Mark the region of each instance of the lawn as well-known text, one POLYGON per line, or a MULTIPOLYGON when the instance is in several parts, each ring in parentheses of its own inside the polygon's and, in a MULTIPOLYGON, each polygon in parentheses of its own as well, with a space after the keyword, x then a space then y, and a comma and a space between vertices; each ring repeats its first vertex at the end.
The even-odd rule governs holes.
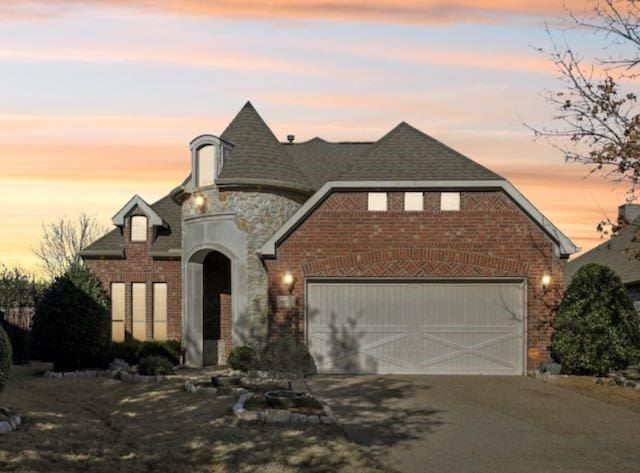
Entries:
POLYGON ((640 390, 632 389, 627 387, 605 384, 603 385, 594 383, 594 378, 587 376, 561 376, 554 377, 551 383, 566 388, 584 395, 604 401, 614 405, 640 413, 640 390))
POLYGON ((310 426, 286 427, 239 423, 230 412, 235 398, 188 394, 179 383, 125 384, 109 379, 45 379, 37 375, 43 366, 15 367, 6 389, 0 396, 0 404, 17 410, 23 417, 23 426, 19 431, 0 437, 0 471, 75 472, 145 472, 152 471, 175 472, 238 472, 249 471, 272 472, 321 472, 325 471, 372 472, 383 471, 335 426, 314 427, 310 426))

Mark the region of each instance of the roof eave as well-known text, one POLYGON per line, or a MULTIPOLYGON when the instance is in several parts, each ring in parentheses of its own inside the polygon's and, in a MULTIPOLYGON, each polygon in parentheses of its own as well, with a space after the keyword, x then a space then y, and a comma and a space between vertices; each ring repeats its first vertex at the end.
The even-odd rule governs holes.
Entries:
POLYGON ((215 183, 219 188, 242 187, 253 186, 263 188, 267 188, 278 189, 297 192, 308 195, 311 195, 315 193, 315 189, 306 185, 287 181, 270 179, 254 178, 235 178, 228 177, 224 178, 216 178, 215 183))
POLYGON ((89 259, 124 259, 124 249, 116 250, 103 249, 101 250, 94 250, 86 249, 80 251, 79 254, 82 258, 89 259))

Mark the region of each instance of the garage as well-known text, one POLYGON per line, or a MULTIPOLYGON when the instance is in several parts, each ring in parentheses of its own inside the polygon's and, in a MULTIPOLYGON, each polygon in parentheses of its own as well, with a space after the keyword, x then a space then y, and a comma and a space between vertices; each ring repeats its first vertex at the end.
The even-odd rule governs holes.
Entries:
POLYGON ((522 375, 524 370, 526 288, 523 280, 444 280, 440 281, 410 280, 387 281, 383 280, 346 280, 307 281, 306 304, 307 343, 320 373, 385 374, 459 374, 522 375))

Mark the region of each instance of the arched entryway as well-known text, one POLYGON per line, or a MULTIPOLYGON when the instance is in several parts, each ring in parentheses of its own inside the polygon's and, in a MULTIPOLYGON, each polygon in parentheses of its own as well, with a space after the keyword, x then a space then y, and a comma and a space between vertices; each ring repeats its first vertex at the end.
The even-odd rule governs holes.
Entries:
POLYGON ((232 345, 232 329, 234 317, 233 283, 234 262, 231 257, 216 249, 206 248, 195 251, 186 263, 185 296, 185 311, 186 315, 184 329, 187 363, 192 366, 212 365, 226 363, 226 357, 232 345))

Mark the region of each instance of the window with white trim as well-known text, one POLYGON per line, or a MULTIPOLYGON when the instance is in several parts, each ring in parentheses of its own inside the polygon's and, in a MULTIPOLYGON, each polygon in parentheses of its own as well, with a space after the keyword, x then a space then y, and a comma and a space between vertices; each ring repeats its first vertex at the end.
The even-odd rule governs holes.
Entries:
POLYGON ((424 196, 422 192, 405 192, 404 197, 404 211, 423 211, 424 207, 424 196))
POLYGON ((441 211, 460 211, 460 192, 441 192, 441 211))
POLYGON ((142 341, 146 340, 146 283, 133 283, 131 291, 132 301, 132 335, 134 339, 142 341))
POLYGON ((111 283, 111 326, 112 328, 111 333, 112 341, 117 342, 123 342, 125 338, 125 283, 111 283))
POLYGON ((130 220, 131 228, 131 242, 147 242, 147 237, 148 225, 146 216, 132 216, 130 220))
POLYGON ((196 173, 197 179, 197 186, 200 187, 212 185, 216 176, 216 162, 217 146, 210 143, 199 148, 196 152, 196 163, 197 169, 196 173))
POLYGON ((153 340, 167 340, 167 283, 153 283, 153 340))
POLYGON ((387 193, 381 192, 369 192, 368 195, 368 211, 387 211, 387 193))

